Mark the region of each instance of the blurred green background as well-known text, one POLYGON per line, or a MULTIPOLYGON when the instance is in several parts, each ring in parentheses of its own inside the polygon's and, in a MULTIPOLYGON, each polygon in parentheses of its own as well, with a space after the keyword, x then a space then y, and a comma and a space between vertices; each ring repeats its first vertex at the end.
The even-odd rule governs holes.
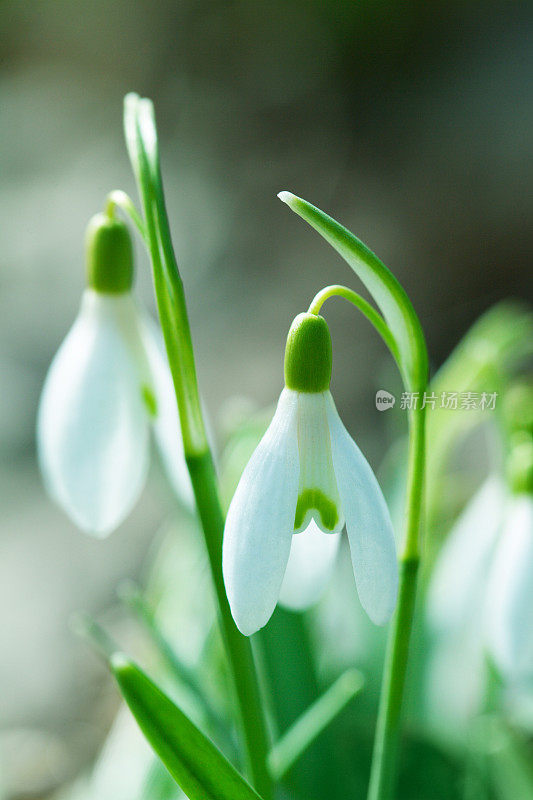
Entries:
MULTIPOLYGON (((501 297, 526 298, 531 288, 533 141, 533 7, 532 3, 341 1, 230 2, 182 0, 91 2, 18 1, 0 4, 2 64, 1 70, 0 293, 0 631, 0 747, 7 755, 6 787, 12 796, 36 796, 71 776, 95 754, 117 698, 96 662, 68 631, 68 614, 78 608, 98 614, 112 602, 118 580, 139 574, 155 532, 176 504, 155 464, 148 487, 132 517, 105 544, 83 537, 45 496, 35 462, 34 421, 40 389, 48 364, 76 314, 83 283, 83 235, 87 222, 113 187, 136 193, 122 138, 122 96, 131 89, 153 98, 156 106, 171 223, 188 299, 201 387, 215 430, 221 431, 231 397, 244 395, 260 408, 273 402, 281 389, 284 339, 292 319, 325 283, 355 283, 346 265, 276 199, 276 192, 287 188, 317 204, 352 229, 392 268, 409 293, 425 327, 434 368, 440 364, 478 315, 501 297)), ((382 416, 375 408, 374 395, 379 387, 398 393, 399 383, 374 331, 340 303, 325 307, 334 340, 333 389, 341 414, 375 467, 406 420, 398 407, 382 416)), ((147 258, 138 246, 138 290, 146 305, 153 309, 147 258)))

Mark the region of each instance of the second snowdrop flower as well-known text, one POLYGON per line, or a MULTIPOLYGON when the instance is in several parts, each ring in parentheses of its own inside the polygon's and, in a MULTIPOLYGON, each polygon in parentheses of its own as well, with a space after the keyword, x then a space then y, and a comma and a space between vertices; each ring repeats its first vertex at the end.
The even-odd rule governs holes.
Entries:
POLYGON ((289 332, 285 356, 285 384, 273 420, 244 471, 228 511, 223 542, 223 570, 227 594, 234 619, 242 634, 251 635, 267 623, 277 603, 291 549, 292 536, 319 530, 322 535, 338 534, 346 526, 359 598, 370 618, 377 624, 384 624, 392 614, 396 600, 398 577, 394 537, 388 509, 373 471, 341 422, 329 389, 331 374, 331 341, 328 327, 323 317, 304 312, 296 317, 289 332))
POLYGON ((87 282, 78 316, 51 364, 42 393, 38 417, 37 436, 40 464, 49 492, 79 527, 94 536, 105 536, 118 526, 130 511, 143 487, 147 473, 149 433, 151 421, 170 478, 178 492, 188 500, 192 494, 184 460, 175 399, 161 336, 154 323, 139 311, 132 296, 133 264, 131 239, 126 224, 105 214, 97 214, 90 222, 87 232, 87 282))

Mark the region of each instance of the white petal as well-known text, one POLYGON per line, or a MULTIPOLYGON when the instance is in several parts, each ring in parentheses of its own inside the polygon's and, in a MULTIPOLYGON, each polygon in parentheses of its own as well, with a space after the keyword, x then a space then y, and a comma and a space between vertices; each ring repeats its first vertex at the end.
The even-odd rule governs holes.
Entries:
POLYGON ((487 632, 489 649, 498 667, 506 677, 513 679, 533 676, 533 498, 527 494, 511 498, 507 517, 494 556, 487 592, 487 632))
POLYGON ((398 571, 393 529, 388 509, 379 485, 370 466, 346 430, 338 414, 332 396, 327 392, 327 412, 331 438, 333 462, 345 519, 357 589, 362 606, 375 624, 384 624, 390 617, 395 607, 398 583, 398 571))
POLYGON ((341 537, 341 533, 323 533, 313 520, 305 531, 292 537, 290 554, 279 596, 279 603, 290 610, 301 611, 318 602, 325 590, 332 576, 341 537))
POLYGON ((137 355, 141 348, 135 308, 129 295, 101 295, 86 289, 78 317, 51 364, 42 393, 38 415, 37 435, 40 463, 49 491, 80 528, 99 537, 105 535, 118 526, 131 510, 145 482, 148 454, 148 421, 142 400, 137 355))
POLYGON ((299 492, 295 523, 295 533, 306 531, 312 519, 324 533, 340 532, 344 526, 344 521, 337 482, 333 466, 330 435, 326 409, 328 393, 298 393, 298 439, 300 466, 299 492))
POLYGON ((297 392, 283 389, 273 420, 244 470, 227 515, 223 546, 223 572, 227 594, 234 620, 243 634, 250 635, 265 625, 275 608, 289 555, 297 497, 299 473, 297 438, 297 392))
POLYGON ((155 437, 167 475, 176 493, 183 503, 192 510, 194 506, 194 495, 185 458, 177 404, 174 388, 161 331, 148 317, 143 322, 143 338, 150 368, 157 409, 152 423, 155 437))
POLYGON ((498 534, 502 524, 506 495, 504 484, 498 476, 493 475, 488 478, 465 508, 448 535, 437 559, 428 593, 427 614, 430 626, 437 631, 450 633, 466 627, 472 615, 478 617, 485 598, 487 575, 498 534))

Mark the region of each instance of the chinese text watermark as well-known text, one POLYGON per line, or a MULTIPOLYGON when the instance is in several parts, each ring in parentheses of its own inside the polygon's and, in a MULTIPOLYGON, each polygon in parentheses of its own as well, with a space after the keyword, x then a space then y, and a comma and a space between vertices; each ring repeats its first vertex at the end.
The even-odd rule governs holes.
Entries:
MULTIPOLYGON (((422 409, 427 408, 432 410, 439 409, 451 410, 490 411, 495 410, 498 392, 479 392, 467 391, 463 392, 451 391, 443 391, 437 394, 433 392, 402 392, 399 405, 400 409, 405 410, 422 409)), ((375 398, 376 408, 381 411, 387 410, 393 407, 396 401, 395 396, 382 389, 377 391, 375 398)))

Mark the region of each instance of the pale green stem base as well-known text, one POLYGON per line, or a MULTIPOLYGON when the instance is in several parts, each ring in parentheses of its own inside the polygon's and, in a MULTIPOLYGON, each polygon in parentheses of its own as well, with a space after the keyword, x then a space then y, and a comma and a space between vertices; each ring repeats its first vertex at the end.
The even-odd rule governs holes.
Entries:
POLYGON ((368 800, 389 800, 392 796, 396 779, 398 747, 400 738, 402 705, 408 660, 409 644, 414 614, 418 571, 420 560, 419 536, 422 505, 425 457, 425 414, 423 410, 413 411, 410 421, 409 457, 407 503, 407 528, 404 548, 399 560, 400 574, 398 603, 389 636, 378 716, 368 794, 368 800))

